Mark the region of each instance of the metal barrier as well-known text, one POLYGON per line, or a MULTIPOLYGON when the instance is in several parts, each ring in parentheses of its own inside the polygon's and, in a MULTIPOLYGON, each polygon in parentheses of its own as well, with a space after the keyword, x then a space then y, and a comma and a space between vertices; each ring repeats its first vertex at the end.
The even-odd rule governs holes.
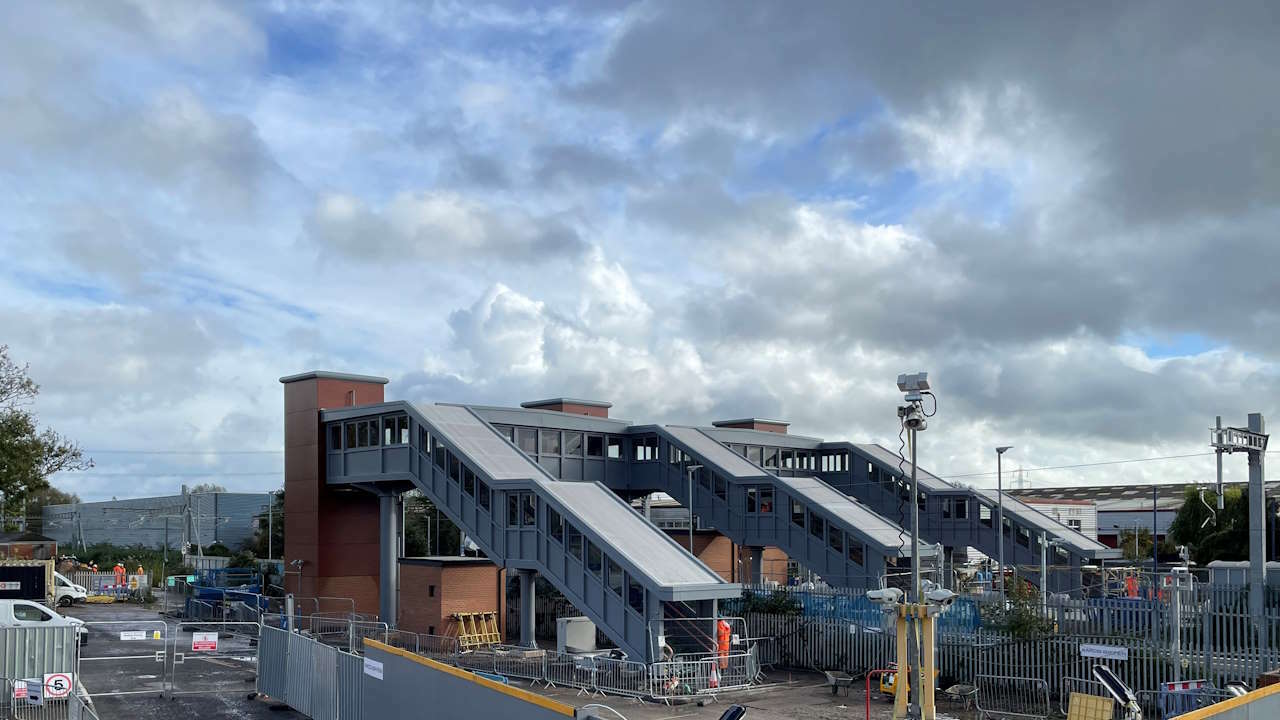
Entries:
POLYGON ((163 621, 134 620, 130 621, 92 621, 84 623, 92 640, 81 648, 77 676, 89 697, 147 694, 165 695, 166 690, 167 662, 169 646, 169 625, 163 621))
POLYGON ((78 654, 77 629, 70 626, 56 627, 21 627, 0 629, 0 677, 17 678, 31 678, 54 672, 75 673, 78 654))
POLYGON ((99 720, 91 700, 75 692, 74 684, 66 690, 66 694, 54 697, 63 692, 62 686, 56 684, 47 688, 43 678, 32 678, 28 680, 0 678, 0 689, 8 700, 0 705, 0 715, 6 720, 99 720))
POLYGON ((650 664, 650 686, 655 699, 668 699, 692 695, 713 694, 748 688, 755 676, 755 659, 752 653, 738 653, 725 656, 710 654, 676 656, 672 661, 650 664))
POLYGON ((361 691, 363 680, 363 658, 322 643, 315 639, 263 625, 259 646, 259 670, 256 688, 259 693, 283 702, 314 720, 358 720, 361 716, 361 691))
POLYGON ((456 638, 436 635, 419 634, 417 653, 425 657, 441 662, 455 665, 460 651, 459 644, 456 638))
POLYGON ((607 694, 639 698, 653 694, 649 679, 649 667, 646 663, 607 657, 599 657, 595 659, 596 671, 594 680, 596 689, 602 693, 607 694))
POLYGON ((595 658, 591 656, 578 656, 556 652, 548 652, 545 659, 545 684, 549 687, 577 688, 580 695, 584 692, 591 693, 595 691, 596 671, 595 658))
POLYGON ((169 685, 169 695, 241 693, 256 687, 258 658, 257 647, 262 626, 257 623, 190 621, 183 621, 174 628, 172 658, 169 685))
POLYGON ((1168 720, 1234 697, 1233 693, 1207 685, 1193 689, 1172 691, 1164 688, 1157 691, 1138 691, 1139 703, 1146 713, 1157 720, 1168 720))
POLYGON ((541 681, 545 675, 546 650, 513 646, 494 646, 492 656, 493 662, 492 671, 505 677, 522 679, 532 681, 541 681))
POLYGON ((976 705, 980 718, 1037 718, 1041 720, 1048 718, 1050 712, 1048 684, 1042 679, 1006 676, 978 675, 975 683, 977 688, 976 705))

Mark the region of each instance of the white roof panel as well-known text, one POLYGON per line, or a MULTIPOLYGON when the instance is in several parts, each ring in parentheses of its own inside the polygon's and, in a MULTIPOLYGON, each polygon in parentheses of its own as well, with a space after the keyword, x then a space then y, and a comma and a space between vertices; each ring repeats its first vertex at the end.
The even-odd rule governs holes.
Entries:
POLYGON ((664 586, 721 584, 723 579, 689 554, 611 491, 597 483, 552 481, 539 482, 540 488, 563 505, 570 520, 579 525, 587 523, 592 531, 612 546, 615 556, 629 561, 655 582, 664 586))
MULTIPOLYGON (((835 516, 875 543, 887 548, 901 547, 906 554, 910 553, 910 531, 902 529, 852 498, 814 477, 791 478, 779 477, 776 482, 786 490, 799 496, 807 505, 818 507, 835 516)), ((936 551, 932 545, 922 544, 920 549, 923 555, 932 556, 936 551)))
POLYGON ((766 476, 766 472, 712 438, 697 428, 685 426, 663 426, 665 430, 677 440, 736 478, 754 478, 766 476))
MULTIPOLYGON (((1104 545, 1046 515, 1033 507, 1011 496, 1006 491, 1004 495, 1003 506, 1005 514, 1038 529, 1046 531, 1050 536, 1060 538, 1077 550, 1086 552, 1107 551, 1112 550, 1104 545)), ((999 504, 999 495, 995 490, 981 489, 973 489, 974 493, 993 507, 999 504)))
MULTIPOLYGON (((853 444, 857 450, 877 461, 889 466, 895 471, 901 466, 904 476, 910 478, 911 462, 902 460, 895 452, 889 450, 878 444, 853 444)), ((955 486, 925 470, 925 469, 917 467, 917 482, 924 491, 933 491, 954 489, 955 486)))
POLYGON ((495 480, 542 479, 547 477, 544 471, 512 446, 489 426, 480 420, 463 406, 437 405, 414 406, 428 423, 437 426, 461 452, 482 465, 483 469, 495 480))

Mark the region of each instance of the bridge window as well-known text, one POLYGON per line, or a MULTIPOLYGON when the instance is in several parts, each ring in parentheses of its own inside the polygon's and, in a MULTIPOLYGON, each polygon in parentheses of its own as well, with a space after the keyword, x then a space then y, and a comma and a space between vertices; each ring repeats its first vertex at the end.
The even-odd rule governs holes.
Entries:
POLYGON ((624 581, 622 568, 611 558, 608 564, 609 565, 608 576, 608 584, 610 588, 617 596, 622 597, 624 590, 624 581))
POLYGON ((345 425, 346 443, 346 448, 349 449, 357 447, 357 423, 348 423, 345 425))
POLYGON ((711 491, 713 487, 713 482, 711 474, 704 468, 695 470, 695 474, 697 475, 699 484, 704 488, 711 491))
POLYGON ((342 450, 342 426, 339 424, 329 426, 329 450, 342 450))
POLYGON ((759 490, 759 512, 762 514, 772 514, 773 510, 774 492, 772 487, 762 486, 759 490))
POLYGON ((522 516, 522 525, 526 527, 532 527, 536 526, 537 520, 537 501, 535 496, 531 493, 522 493, 522 505, 523 509, 522 516))
POLYGON ((579 457, 583 457, 583 433, 579 432, 564 432, 564 439, 565 448, 564 453, 566 456, 579 457))
POLYGON ((583 558, 582 545, 584 539, 581 533, 569 522, 565 522, 565 530, 566 544, 570 555, 581 563, 583 558))
POLYGON ((782 468, 787 469, 794 469, 795 465, 795 458, 794 451, 788 450, 784 450, 780 452, 781 457, 780 462, 782 468))
POLYGON ((463 491, 466 495, 474 497, 475 491, 475 477, 473 471, 464 466, 463 469, 463 491))
POLYGON ((850 538, 847 545, 847 555, 849 561, 860 566, 865 566, 864 549, 862 544, 850 538))
POLYGON ((778 448, 770 447, 765 447, 763 450, 763 466, 767 468, 777 468, 779 465, 779 456, 780 452, 778 448))
POLYGON ((644 614, 644 591, 641 585, 633 578, 628 575, 628 603, 632 610, 643 617, 644 614))
POLYGON ((745 487, 746 501, 746 513, 751 514, 757 513, 757 491, 755 487, 745 487))
POLYGON ((607 439, 607 457, 611 459, 622 459, 623 455, 622 450, 622 438, 615 436, 609 436, 607 439))
POLYGON ((515 427, 508 425, 496 424, 492 427, 501 435, 514 443, 515 441, 515 427))
POLYGON ((552 539, 563 544, 564 530, 562 517, 555 509, 548 507, 547 510, 549 528, 552 539))
POLYGON ((727 500, 727 481, 722 476, 716 475, 714 476, 715 488, 714 490, 716 497, 722 500, 727 500))
POLYGON ((461 481, 461 464, 459 458, 456 456, 451 454, 449 464, 449 479, 455 482, 461 481))
POLYGON ((927 503, 927 495, 923 492, 918 492, 917 503, 921 512, 926 511, 927 503))
POLYGON ((491 500, 491 492, 489 486, 483 481, 477 478, 478 498, 481 508, 487 512, 490 510, 491 500))
POLYGON ((409 443, 409 423, 407 415, 401 415, 383 418, 383 431, 384 435, 383 444, 387 446, 409 443))
POLYGON ((809 529, 811 535, 820 539, 824 537, 825 526, 824 519, 815 513, 810 511, 808 515, 809 529))
POLYGON ((368 422, 362 421, 357 423, 357 447, 367 447, 369 444, 369 429, 368 422))
POLYGON ((634 454, 635 461, 652 461, 658 459, 658 438, 655 436, 648 436, 641 438, 637 438, 633 440, 634 454))
POLYGON ((603 457, 604 451, 604 437, 599 435, 586 435, 586 456, 597 458, 603 457))
POLYGON ((447 466, 447 451, 445 447, 437 441, 434 446, 434 450, 433 452, 435 465, 441 470, 444 471, 447 466))
POLYGON ((587 550, 587 567, 589 571, 597 577, 601 577, 602 573, 602 551, 593 543, 587 540, 586 544, 587 550))
POLYGON ((519 527, 519 493, 513 492, 507 492, 507 523, 508 527, 519 527))
POLYGON ((798 451, 798 459, 803 462, 803 468, 811 471, 816 470, 816 464, 815 455, 812 453, 804 451, 798 451))
POLYGON ((540 446, 540 453, 550 455, 559 455, 561 452, 561 440, 560 431, 556 430, 539 430, 540 446))
POLYGON ((760 446, 747 446, 746 451, 746 457, 749 461, 759 465, 762 463, 762 455, 763 451, 760 446))
POLYGON ((1069 562, 1070 556, 1069 552, 1065 548, 1059 547, 1055 548, 1058 563, 1065 563, 1069 562))
POLYGON ((828 542, 831 549, 838 553, 843 553, 843 532, 833 525, 828 527, 828 542))
POLYGON ((985 504, 979 503, 979 518, 981 524, 989 528, 993 526, 993 517, 992 508, 985 504))
POLYGON ((1028 529, 1020 526, 1017 529, 1017 543, 1025 547, 1030 547, 1030 533, 1028 529))
POLYGON ((536 430, 528 428, 516 428, 516 432, 517 444, 520 450, 526 454, 533 455, 537 453, 537 434, 536 430))
POLYGON ((791 510, 792 522, 797 526, 803 528, 805 525, 805 510, 803 504, 793 498, 791 501, 791 510))
POLYGON ((968 500, 965 498, 954 498, 954 515, 957 520, 967 519, 968 500))
POLYGON ((1004 535, 1012 535, 1012 523, 1009 518, 1005 517, 1002 523, 1002 531, 1004 535))

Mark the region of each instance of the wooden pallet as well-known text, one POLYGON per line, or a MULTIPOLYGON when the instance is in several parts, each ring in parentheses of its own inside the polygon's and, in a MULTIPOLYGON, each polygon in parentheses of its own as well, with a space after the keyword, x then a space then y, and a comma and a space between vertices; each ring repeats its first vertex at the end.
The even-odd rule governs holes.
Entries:
POLYGON ((453 616, 458 622, 458 642, 460 650, 469 650, 501 643, 501 636, 497 621, 496 612, 479 612, 477 613, 457 613, 453 616))

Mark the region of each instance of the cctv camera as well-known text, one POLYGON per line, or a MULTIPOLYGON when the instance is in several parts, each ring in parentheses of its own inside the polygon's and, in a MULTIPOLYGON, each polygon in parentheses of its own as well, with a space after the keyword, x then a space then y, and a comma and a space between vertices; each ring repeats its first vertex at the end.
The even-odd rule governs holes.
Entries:
POLYGON ((948 607, 955 601, 957 594, 950 590, 940 587, 933 587, 926 591, 925 596, 927 600, 943 607, 948 607))
POLYGON ((927 422, 923 413, 919 407, 915 405, 908 405, 899 408, 899 414, 902 418, 903 426, 910 430, 921 431, 927 429, 927 422))
POLYGON ((904 594, 902 590, 897 588, 882 588, 875 590, 871 590, 866 593, 866 597, 874 603, 885 605, 895 605, 901 602, 904 594))

